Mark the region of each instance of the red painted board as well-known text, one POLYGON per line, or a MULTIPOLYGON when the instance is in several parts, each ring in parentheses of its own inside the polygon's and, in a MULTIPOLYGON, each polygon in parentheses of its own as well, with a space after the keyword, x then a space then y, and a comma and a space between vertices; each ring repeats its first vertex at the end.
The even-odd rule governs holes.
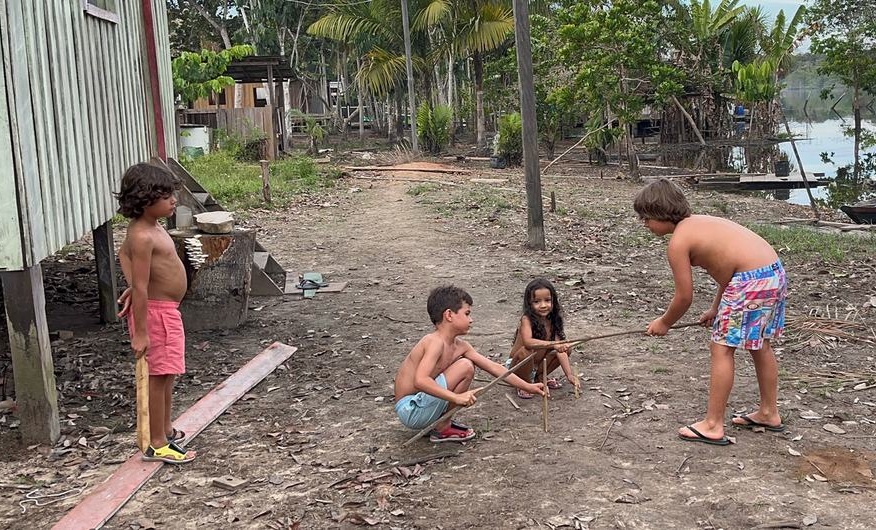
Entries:
MULTIPOLYGON (((201 432, 220 415, 294 353, 297 348, 276 342, 251 360, 234 374, 209 392, 175 421, 174 425, 188 434, 187 442, 201 432)), ((103 483, 98 486, 55 525, 52 530, 77 530, 101 528, 146 482, 163 464, 159 462, 143 462, 138 451, 123 464, 103 483)))

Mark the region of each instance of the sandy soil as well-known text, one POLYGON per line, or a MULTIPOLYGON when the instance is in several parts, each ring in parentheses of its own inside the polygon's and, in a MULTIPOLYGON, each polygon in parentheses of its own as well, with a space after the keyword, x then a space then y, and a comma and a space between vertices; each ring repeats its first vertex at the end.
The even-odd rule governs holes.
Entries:
MULTIPOLYGON (((800 343, 792 333, 778 344, 781 410, 789 429, 780 434, 727 429, 737 443, 726 448, 687 443, 676 438, 676 429, 704 414, 709 368, 706 331, 694 327, 659 339, 633 336, 589 343, 574 356, 585 379, 580 400, 566 384, 549 402, 549 433, 542 432, 541 401, 508 400, 506 386, 486 395, 458 417, 479 431, 472 443, 434 445, 425 440, 399 448, 411 434, 398 423, 393 410, 392 383, 396 367, 416 340, 431 329, 424 302, 431 287, 454 282, 473 295, 475 324, 468 340, 481 352, 503 362, 518 319, 525 283, 541 275, 556 283, 571 336, 644 328, 668 304, 673 284, 664 253, 665 243, 639 227, 630 205, 638 185, 580 168, 566 178, 544 178, 545 193, 556 192, 558 212, 546 214, 547 252, 526 251, 523 184, 519 170, 490 171, 482 162, 463 164, 475 174, 419 174, 424 179, 451 181, 460 185, 345 179, 333 192, 306 198, 284 211, 254 212, 248 223, 259 230, 259 239, 291 273, 320 270, 328 281, 350 281, 344 293, 317 295, 314 299, 252 298, 249 322, 234 331, 191 333, 188 338, 188 374, 178 382, 177 407, 182 411, 274 340, 297 346, 299 351, 189 444, 201 457, 181 469, 166 466, 108 523, 107 528, 343 528, 361 525, 383 528, 748 528, 778 523, 852 529, 873 527, 876 388, 854 389, 876 378, 872 345, 858 342, 800 343), (251 481, 234 494, 210 485, 223 474, 251 481), (506 178, 506 184, 470 183, 472 177, 506 178), (841 427, 845 435, 825 431, 827 423, 841 427)), ((56 447, 21 448, 13 414, 0 419, 0 527, 48 528, 82 497, 76 495, 45 506, 23 502, 27 493, 51 494, 100 483, 133 451, 133 364, 121 325, 88 325, 96 312, 92 257, 77 247, 45 264, 50 311, 75 337, 53 343, 65 436, 56 447)), ((779 249, 792 280, 791 316, 804 317, 814 310, 873 323, 876 310, 869 306, 876 264, 872 250, 847 254, 841 263, 827 262, 817 255, 779 249)), ((695 210, 751 223, 807 214, 805 209, 752 197, 691 191, 695 210)), ((740 352, 729 411, 750 410, 757 402, 757 387, 749 355, 740 352)), ((696 301, 686 321, 709 305, 713 287, 707 275, 696 273, 696 301)))

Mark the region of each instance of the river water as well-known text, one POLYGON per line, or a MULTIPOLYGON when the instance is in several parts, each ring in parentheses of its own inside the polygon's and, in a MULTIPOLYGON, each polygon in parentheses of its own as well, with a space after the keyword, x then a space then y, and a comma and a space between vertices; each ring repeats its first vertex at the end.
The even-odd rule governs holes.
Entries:
MULTIPOLYGON (((831 119, 818 122, 789 122, 792 132, 797 136, 808 139, 796 141, 802 163, 808 177, 812 178, 813 173, 824 173, 825 178, 835 179, 838 168, 852 164, 854 159, 854 139, 843 134, 844 122, 840 119, 831 119), (831 162, 822 161, 822 152, 830 156, 831 162)), ((838 207, 839 202, 862 200, 876 195, 873 191, 865 186, 856 185, 837 182, 834 186, 814 188, 813 195, 829 206, 838 207)), ((805 189, 790 190, 790 196, 784 200, 796 204, 808 204, 809 200, 805 189)), ((792 166, 792 173, 799 173, 793 151, 790 143, 784 143, 779 147, 789 156, 792 166)), ((872 120, 865 120, 863 124, 865 129, 876 132, 876 123, 872 120)), ((852 125, 852 118, 846 118, 845 125, 852 125)), ((867 151, 861 150, 861 156, 867 151)), ((872 178, 876 175, 867 175, 872 178)))

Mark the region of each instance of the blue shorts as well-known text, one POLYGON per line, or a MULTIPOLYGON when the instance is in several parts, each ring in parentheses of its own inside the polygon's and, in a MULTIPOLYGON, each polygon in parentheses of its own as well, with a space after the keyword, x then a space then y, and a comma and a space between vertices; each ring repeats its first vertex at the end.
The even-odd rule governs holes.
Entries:
MULTIPOLYGON (((405 396, 398 401, 395 406, 395 410, 402 424, 411 429, 417 430, 425 427, 439 418, 445 411, 449 403, 445 400, 436 397, 424 392, 419 392, 415 394, 405 396)), ((443 388, 447 389, 446 377, 441 373, 434 381, 443 388)))

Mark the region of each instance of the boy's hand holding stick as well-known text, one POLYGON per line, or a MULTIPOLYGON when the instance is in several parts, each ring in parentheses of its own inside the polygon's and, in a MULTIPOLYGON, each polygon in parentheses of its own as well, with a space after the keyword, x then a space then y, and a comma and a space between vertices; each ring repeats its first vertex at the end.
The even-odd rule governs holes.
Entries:
MULTIPOLYGON (((645 331, 639 329, 635 330, 632 330, 617 332, 571 340, 555 341, 551 347, 552 348, 558 345, 566 345, 570 348, 593 340, 602 339, 625 335, 641 334, 645 334, 645 331)), ((690 323, 677 324, 670 327, 669 329, 679 329, 702 325, 700 322, 688 322, 690 323)))
MULTIPOLYGON (((504 380, 512 374, 521 366, 528 362, 538 353, 535 351, 518 363, 509 369, 503 374, 484 386, 471 391, 476 394, 481 394, 504 380)), ((448 411, 439 418, 421 430, 401 445, 403 447, 407 446, 428 433, 434 428, 434 426, 451 418, 461 409, 459 406, 448 411)), ((545 393, 547 393, 547 389, 545 386, 545 393)))

